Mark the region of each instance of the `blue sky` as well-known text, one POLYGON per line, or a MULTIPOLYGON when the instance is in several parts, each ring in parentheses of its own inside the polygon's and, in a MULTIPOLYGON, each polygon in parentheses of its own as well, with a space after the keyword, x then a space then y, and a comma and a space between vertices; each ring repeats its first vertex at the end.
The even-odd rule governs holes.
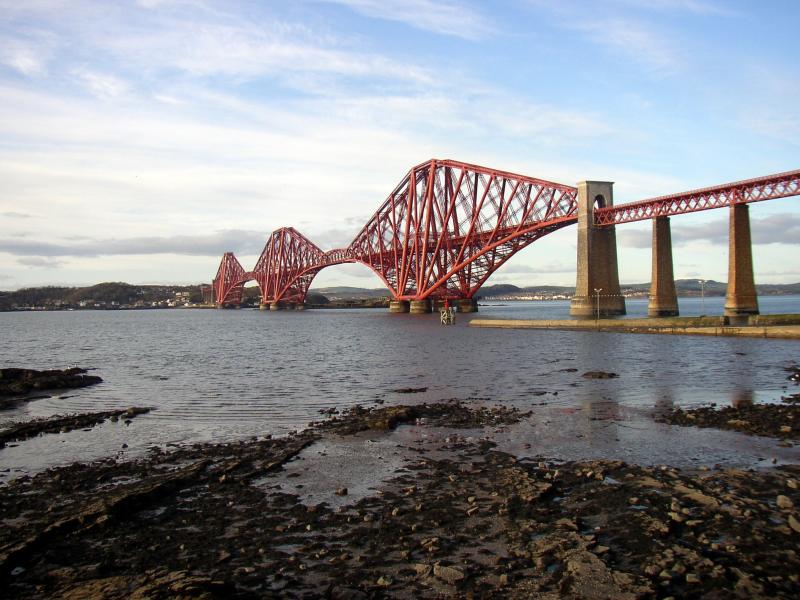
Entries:
MULTIPOLYGON (((346 245, 411 166, 433 157, 457 159, 570 184, 586 179, 615 181, 615 203, 800 168, 800 4, 792 1, 745 2, 708 0, 508 0, 489 3, 454 0, 300 0, 288 2, 169 0, 114 1, 0 0, 0 290, 43 284, 87 284, 111 280, 139 283, 195 283, 212 279, 222 252, 234 250, 246 269, 252 268, 270 230, 292 224, 325 250, 346 245)), ((756 282, 800 282, 800 197, 751 206, 756 282)), ((675 277, 727 278, 727 212, 717 210, 673 218, 675 277)), ((568 227, 519 252, 488 283, 575 284, 575 230, 568 227)), ((650 280, 650 223, 619 226, 620 277, 624 283, 650 280)), ((314 285, 380 286, 378 278, 362 265, 344 265, 322 271, 314 285)))

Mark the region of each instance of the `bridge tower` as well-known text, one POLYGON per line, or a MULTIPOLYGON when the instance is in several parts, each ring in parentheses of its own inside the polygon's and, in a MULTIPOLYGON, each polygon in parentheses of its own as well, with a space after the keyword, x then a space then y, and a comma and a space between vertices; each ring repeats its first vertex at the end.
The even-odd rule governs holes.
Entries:
POLYGON ((626 313, 624 298, 621 294, 618 272, 615 225, 599 227, 594 224, 594 208, 613 207, 613 182, 583 181, 578 184, 578 217, 577 274, 576 291, 571 303, 570 314, 579 317, 592 317, 598 314, 603 317, 622 315, 626 313))

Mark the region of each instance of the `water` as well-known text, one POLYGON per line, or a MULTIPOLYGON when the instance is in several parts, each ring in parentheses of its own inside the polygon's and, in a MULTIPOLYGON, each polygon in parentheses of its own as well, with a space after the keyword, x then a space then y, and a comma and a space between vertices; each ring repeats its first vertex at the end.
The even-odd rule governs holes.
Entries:
MULTIPOLYGON (((730 464, 754 464, 772 457, 788 461, 800 460, 795 449, 777 449, 774 440, 761 440, 732 433, 669 427, 653 423, 651 413, 674 406, 751 401, 776 401, 795 389, 782 369, 800 357, 800 345, 797 341, 619 334, 575 331, 479 329, 466 326, 473 317, 558 318, 568 311, 567 302, 522 302, 482 308, 478 315, 460 315, 455 326, 441 327, 437 315, 394 315, 380 309, 265 312, 253 310, 181 310, 0 313, 0 364, 7 367, 62 368, 77 365, 94 369, 106 381, 98 386, 66 392, 0 413, 0 427, 14 420, 133 406, 153 406, 157 410, 130 423, 106 423, 90 430, 43 436, 0 451, 0 480, 55 465, 110 456, 132 457, 145 453, 150 446, 240 439, 268 434, 284 434, 321 418, 319 410, 383 401, 387 404, 471 398, 477 403, 503 402, 536 412, 531 422, 506 431, 483 432, 514 452, 569 458, 612 456, 648 463, 668 462, 690 464, 700 460, 730 464), (621 377, 603 381, 582 379, 579 374, 589 370, 615 371, 621 377), (403 395, 392 390, 428 387, 425 393, 403 395)), ((800 297, 761 298, 762 312, 800 312, 800 297)), ((646 302, 629 301, 630 314, 646 309, 646 302)), ((705 299, 709 315, 714 302, 723 299, 705 299)))
MULTIPOLYGON (((499 301, 487 301, 488 306, 480 308, 485 314, 501 318, 528 319, 570 319, 569 310, 569 301, 558 300, 554 301, 507 302, 499 301)), ((702 298, 698 297, 678 298, 680 316, 722 315, 725 301, 724 297, 717 296, 702 298)), ((781 314, 800 313, 800 296, 794 295, 758 297, 760 314, 781 314)), ((626 314, 623 318, 647 318, 648 301, 646 298, 626 299, 626 314)))

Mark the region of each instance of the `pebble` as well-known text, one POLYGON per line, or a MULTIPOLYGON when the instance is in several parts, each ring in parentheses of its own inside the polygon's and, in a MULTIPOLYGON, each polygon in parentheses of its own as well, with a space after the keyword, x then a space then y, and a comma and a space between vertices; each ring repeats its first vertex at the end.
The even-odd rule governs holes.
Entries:
POLYGON ((784 495, 778 495, 776 500, 778 508, 785 509, 791 509, 794 505, 791 499, 784 495))
POLYGON ((800 522, 793 516, 795 515, 789 515, 788 519, 788 523, 791 529, 797 533, 800 533, 800 522))
POLYGON ((464 579, 465 576, 462 570, 452 567, 439 565, 434 565, 433 572, 435 576, 450 584, 455 584, 464 579))
POLYGON ((700 578, 697 574, 691 573, 687 573, 685 578, 687 583, 690 584, 698 584, 701 582, 700 578))

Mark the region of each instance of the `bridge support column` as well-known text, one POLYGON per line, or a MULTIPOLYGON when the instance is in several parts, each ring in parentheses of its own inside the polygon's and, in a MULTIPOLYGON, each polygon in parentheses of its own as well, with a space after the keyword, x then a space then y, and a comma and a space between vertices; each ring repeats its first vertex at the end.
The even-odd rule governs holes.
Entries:
POLYGON ((259 305, 259 310, 262 311, 269 310, 269 304, 262 301, 259 305))
POLYGON ((669 217, 662 216, 653 218, 652 259, 652 269, 651 286, 649 296, 648 317, 665 317, 678 316, 679 312, 673 270, 673 265, 671 241, 671 233, 669 217))
POLYGON ((423 314, 432 312, 432 303, 428 298, 423 300, 410 300, 409 312, 412 314, 423 314))
POLYGON ((625 301, 619 286, 615 230, 615 226, 599 227, 594 226, 593 212, 596 204, 598 208, 613 206, 613 182, 584 181, 578 184, 578 214, 577 273, 576 292, 571 302, 570 315, 589 318, 598 315, 604 317, 626 314, 625 301))
POLYGON ((478 308, 477 301, 472 298, 464 298, 458 300, 458 312, 465 313, 471 313, 478 312, 478 308))
POLYGON ((296 311, 302 311, 306 310, 306 306, 305 303, 301 302, 297 302, 294 308, 295 308, 296 311))
POLYGON ((732 205, 730 209, 729 234, 729 262, 727 292, 723 315, 731 317, 744 317, 759 313, 757 297, 755 288, 750 230, 749 209, 748 205, 732 205))
POLYGON ((274 301, 270 303, 269 308, 270 311, 274 311, 283 310, 285 307, 284 303, 279 301, 274 301))
POLYGON ((409 301, 399 300, 392 300, 389 304, 389 313, 408 313, 410 309, 409 301))

